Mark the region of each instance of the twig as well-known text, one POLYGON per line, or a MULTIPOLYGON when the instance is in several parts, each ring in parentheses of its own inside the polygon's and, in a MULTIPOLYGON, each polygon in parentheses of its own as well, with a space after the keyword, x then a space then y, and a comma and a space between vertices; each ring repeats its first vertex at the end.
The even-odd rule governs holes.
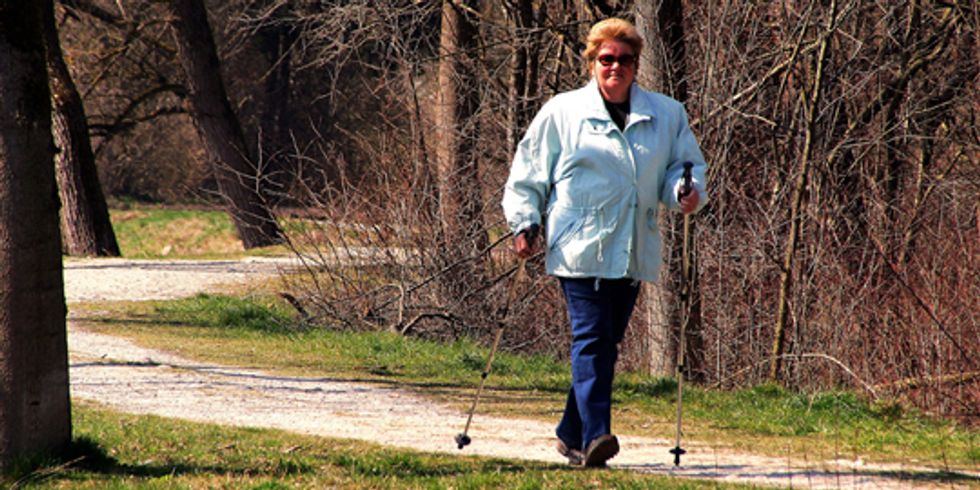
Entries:
POLYGON ((293 295, 284 291, 279 293, 279 296, 286 300, 299 314, 303 323, 309 324, 312 320, 312 317, 303 306, 301 302, 293 295))
POLYGON ((439 312, 425 312, 417 315, 401 329, 400 334, 405 336, 420 320, 427 318, 439 318, 451 323, 452 323, 458 320, 450 314, 439 312))

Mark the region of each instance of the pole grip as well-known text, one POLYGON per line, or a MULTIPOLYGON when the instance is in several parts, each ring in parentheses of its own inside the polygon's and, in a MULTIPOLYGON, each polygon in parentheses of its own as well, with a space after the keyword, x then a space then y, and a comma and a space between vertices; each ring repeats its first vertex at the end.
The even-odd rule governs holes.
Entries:
POLYGON ((685 197, 693 191, 693 180, 692 173, 693 163, 689 161, 683 163, 684 170, 682 176, 682 184, 678 192, 678 199, 685 197))
POLYGON ((540 225, 536 223, 531 225, 523 230, 522 230, 517 234, 525 234, 526 239, 529 243, 533 243, 537 236, 540 230, 540 225))

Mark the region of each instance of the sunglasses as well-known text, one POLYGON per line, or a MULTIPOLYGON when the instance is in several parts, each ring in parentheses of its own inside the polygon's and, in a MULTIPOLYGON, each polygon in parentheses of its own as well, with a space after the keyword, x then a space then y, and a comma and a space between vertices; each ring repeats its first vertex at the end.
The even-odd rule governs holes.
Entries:
POLYGON ((632 67, 636 59, 633 54, 626 54, 618 56, 619 57, 609 54, 598 56, 597 59, 602 66, 611 66, 614 62, 623 67, 632 67))

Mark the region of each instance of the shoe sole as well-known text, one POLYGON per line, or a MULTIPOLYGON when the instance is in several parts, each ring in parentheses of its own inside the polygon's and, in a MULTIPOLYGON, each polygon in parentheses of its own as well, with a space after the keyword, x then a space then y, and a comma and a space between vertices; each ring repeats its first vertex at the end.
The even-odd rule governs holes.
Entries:
POLYGON ((614 457, 619 451, 619 446, 618 441, 615 436, 609 435, 602 435, 590 444, 582 465, 589 467, 601 467, 605 466, 606 461, 614 457))

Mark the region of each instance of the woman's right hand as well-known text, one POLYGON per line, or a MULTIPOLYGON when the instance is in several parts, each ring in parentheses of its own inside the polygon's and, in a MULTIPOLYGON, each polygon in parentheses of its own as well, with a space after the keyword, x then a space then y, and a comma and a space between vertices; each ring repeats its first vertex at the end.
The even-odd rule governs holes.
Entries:
POLYGON ((686 214, 690 214, 697 210, 700 199, 700 195, 697 189, 692 187, 687 193, 679 198, 679 203, 682 213, 686 214))
POLYGON ((532 225, 532 226, 519 232, 514 239, 514 250, 517 256, 522 259, 527 259, 536 254, 539 247, 538 233, 539 225, 532 225))

